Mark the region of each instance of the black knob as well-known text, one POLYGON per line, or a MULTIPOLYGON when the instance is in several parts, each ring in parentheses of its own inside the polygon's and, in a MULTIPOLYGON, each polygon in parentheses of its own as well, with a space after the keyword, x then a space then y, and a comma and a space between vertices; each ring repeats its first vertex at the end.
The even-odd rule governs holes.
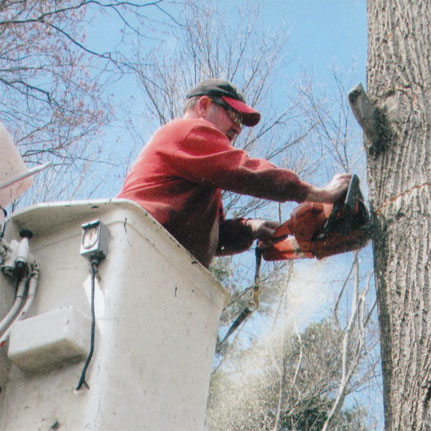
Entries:
POLYGON ((28 239, 32 238, 33 234, 30 230, 26 229, 24 229, 19 232, 21 238, 30 238, 28 239))

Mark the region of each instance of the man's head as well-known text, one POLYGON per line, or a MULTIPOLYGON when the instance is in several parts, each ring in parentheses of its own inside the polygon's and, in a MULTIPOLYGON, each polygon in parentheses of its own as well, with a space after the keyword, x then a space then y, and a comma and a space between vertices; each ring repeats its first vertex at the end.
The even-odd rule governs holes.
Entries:
POLYGON ((246 104, 243 95, 230 83, 220 79, 209 79, 202 82, 190 90, 187 95, 186 112, 193 110, 195 114, 206 119, 211 122, 224 133, 231 142, 241 131, 242 125, 249 126, 254 126, 260 121, 260 113, 246 104))

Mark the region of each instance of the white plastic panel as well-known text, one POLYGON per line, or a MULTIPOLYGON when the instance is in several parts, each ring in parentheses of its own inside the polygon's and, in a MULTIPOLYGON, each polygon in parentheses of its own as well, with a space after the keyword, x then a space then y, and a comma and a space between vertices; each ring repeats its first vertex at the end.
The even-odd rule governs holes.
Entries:
POLYGON ((90 342, 91 319, 71 306, 65 306, 15 323, 11 331, 9 344, 8 355, 11 361, 22 370, 28 373, 40 372, 50 370, 71 362, 77 362, 85 359, 89 352, 90 342))

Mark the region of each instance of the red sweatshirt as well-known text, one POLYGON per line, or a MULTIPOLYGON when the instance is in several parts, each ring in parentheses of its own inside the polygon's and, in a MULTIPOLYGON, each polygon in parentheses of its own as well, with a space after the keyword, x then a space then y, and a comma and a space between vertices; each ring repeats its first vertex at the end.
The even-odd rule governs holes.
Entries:
POLYGON ((277 168, 266 160, 249 157, 246 152, 232 147, 228 139, 211 123, 203 119, 180 118, 176 119, 159 129, 142 151, 125 180, 122 190, 118 196, 135 201, 143 207, 155 218, 204 265, 208 267, 214 255, 230 254, 248 249, 253 241, 250 231, 245 227, 243 219, 225 220, 221 198, 221 190, 227 190, 260 198, 283 202, 288 200, 303 201, 310 187, 307 183, 300 181, 296 174, 289 170, 277 168))

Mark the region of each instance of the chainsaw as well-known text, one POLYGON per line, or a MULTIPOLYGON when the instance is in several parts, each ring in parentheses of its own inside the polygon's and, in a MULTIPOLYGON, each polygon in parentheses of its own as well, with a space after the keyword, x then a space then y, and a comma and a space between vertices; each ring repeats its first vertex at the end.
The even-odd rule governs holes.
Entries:
POLYGON ((301 204, 293 210, 290 219, 279 226, 275 234, 276 242, 268 248, 259 243, 263 257, 267 261, 285 260, 307 258, 315 258, 319 259, 333 255, 360 249, 366 245, 370 237, 370 217, 359 186, 359 178, 353 174, 345 198, 334 203, 328 203, 306 202, 301 204))
POLYGON ((294 209, 289 220, 280 225, 277 229, 275 235, 275 243, 268 247, 258 242, 256 249, 256 269, 254 283, 252 287, 252 296, 247 306, 232 324, 224 337, 217 345, 217 351, 226 340, 259 306, 259 298, 261 293, 260 272, 262 257, 267 261, 272 261, 309 258, 321 259, 333 255, 361 249, 368 243, 371 232, 371 226, 369 212, 364 202, 363 196, 359 186, 359 178, 353 174, 345 196, 340 200, 334 203, 304 202, 294 209))

